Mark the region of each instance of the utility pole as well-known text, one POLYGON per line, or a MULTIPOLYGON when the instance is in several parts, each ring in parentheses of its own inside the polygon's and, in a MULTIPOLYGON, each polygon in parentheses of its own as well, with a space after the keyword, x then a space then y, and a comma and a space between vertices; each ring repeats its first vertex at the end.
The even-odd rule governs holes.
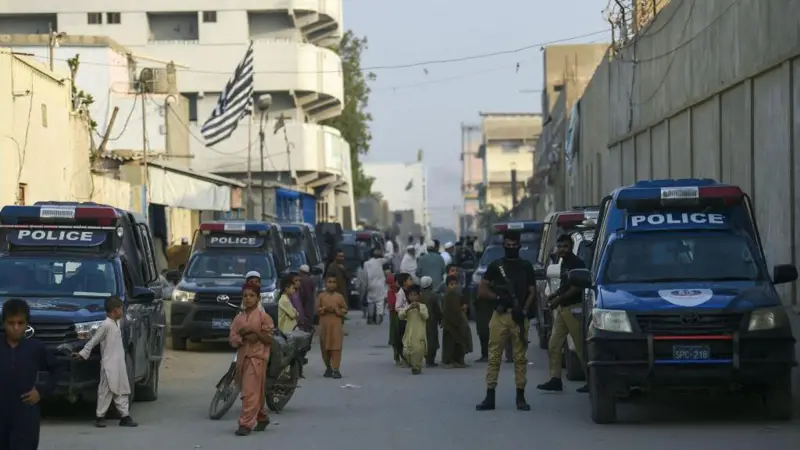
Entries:
MULTIPOLYGON (((288 138, 288 134, 286 129, 285 122, 282 127, 283 129, 284 139, 286 148, 288 169, 291 182, 291 184, 294 188, 295 184, 295 178, 292 166, 291 149, 291 143, 288 138)), ((281 121, 285 120, 281 115, 281 121)))
POLYGON ((260 158, 260 163, 261 213, 260 221, 265 221, 267 217, 266 210, 265 173, 264 163, 266 146, 265 137, 265 126, 268 120, 268 111, 272 102, 272 97, 268 93, 259 97, 257 104, 258 109, 260 112, 259 126, 260 158))
MULTIPOLYGON (((54 49, 58 46, 61 39, 67 35, 63 32, 58 32, 53 29, 52 24, 49 24, 49 68, 52 73, 54 70, 54 49)), ((72 80, 73 84, 76 80, 72 80)))
POLYGON ((247 212, 246 214, 248 219, 254 219, 253 209, 250 204, 253 202, 252 183, 252 133, 252 128, 254 116, 254 112, 251 111, 248 120, 248 135, 247 158, 247 212))
POLYGON ((141 168, 142 192, 142 212, 146 219, 148 216, 148 149, 147 128, 146 124, 147 120, 146 113, 146 82, 140 81, 139 85, 141 100, 142 122, 142 148, 143 152, 141 168))
POLYGON ((511 195, 511 202, 512 206, 511 211, 512 219, 515 214, 518 203, 517 178, 517 171, 516 164, 512 162, 510 173, 511 195))

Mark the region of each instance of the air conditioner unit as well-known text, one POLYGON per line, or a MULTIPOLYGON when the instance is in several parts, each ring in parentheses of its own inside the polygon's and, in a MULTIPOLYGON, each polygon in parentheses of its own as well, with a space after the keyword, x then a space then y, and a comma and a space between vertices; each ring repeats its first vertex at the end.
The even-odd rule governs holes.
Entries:
POLYGON ((147 93, 161 94, 165 94, 169 93, 169 83, 166 69, 152 68, 145 68, 141 70, 139 77, 140 89, 147 93))

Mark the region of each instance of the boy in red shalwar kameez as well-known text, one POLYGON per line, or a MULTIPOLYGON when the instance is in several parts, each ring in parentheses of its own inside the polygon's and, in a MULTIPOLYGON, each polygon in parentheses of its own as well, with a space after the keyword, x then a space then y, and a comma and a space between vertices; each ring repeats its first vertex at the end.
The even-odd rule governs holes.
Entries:
POLYGON ((260 287, 252 283, 243 285, 242 292, 242 305, 244 310, 237 315, 232 323, 229 338, 230 344, 237 349, 236 382, 241 386, 242 410, 238 423, 236 434, 240 436, 248 435, 253 431, 264 431, 269 423, 265 405, 265 391, 266 375, 274 327, 274 322, 264 310, 260 308, 260 287))

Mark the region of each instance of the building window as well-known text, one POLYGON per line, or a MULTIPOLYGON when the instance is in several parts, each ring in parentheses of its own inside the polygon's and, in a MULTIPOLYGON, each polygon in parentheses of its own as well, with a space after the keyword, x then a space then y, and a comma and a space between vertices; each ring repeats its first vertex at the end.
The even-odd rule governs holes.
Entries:
POLYGON ((120 24, 121 22, 121 13, 117 12, 110 12, 106 14, 106 20, 107 24, 120 24))
POLYGON ((22 206, 26 205, 27 191, 27 184, 23 183, 19 183, 18 185, 17 200, 17 205, 21 205, 22 206))
POLYGON ((43 129, 48 127, 47 116, 47 107, 45 103, 41 104, 41 121, 43 129))
POLYGON ((204 23, 216 23, 217 21, 217 12, 215 11, 203 11, 202 14, 202 19, 204 23))
POLYGON ((188 103, 188 114, 190 122, 196 122, 198 119, 198 93, 181 93, 187 99, 188 103))
POLYGON ((495 142, 495 145, 497 145, 501 148, 503 153, 518 153, 523 143, 521 140, 504 140, 495 142))
POLYGON ((87 23, 90 24, 101 24, 103 23, 102 18, 102 13, 96 12, 89 12, 91 13, 87 13, 87 23))

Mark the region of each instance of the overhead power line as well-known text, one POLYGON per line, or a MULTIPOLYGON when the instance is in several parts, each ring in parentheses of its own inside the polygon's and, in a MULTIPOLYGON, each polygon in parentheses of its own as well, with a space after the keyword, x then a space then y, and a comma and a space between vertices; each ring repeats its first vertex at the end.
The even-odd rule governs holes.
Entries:
MULTIPOLYGON (((516 48, 484 53, 479 53, 452 58, 425 60, 407 63, 402 63, 370 66, 360 68, 364 72, 406 69, 410 68, 437 65, 450 64, 489 58, 520 53, 529 50, 551 45, 611 33, 608 29, 589 33, 535 43, 516 48)), ((255 74, 309 74, 332 73, 341 73, 341 70, 328 70, 326 71, 256 71, 255 74)), ((175 69, 179 72, 218 75, 230 75, 231 71, 211 71, 192 69, 175 69)), ((82 61, 81 64, 111 67, 127 67, 127 64, 111 64, 99 62, 82 61)), ((49 60, 48 56, 34 55, 28 55, 38 59, 49 60)), ((53 58, 57 61, 67 61, 67 59, 53 58)))

